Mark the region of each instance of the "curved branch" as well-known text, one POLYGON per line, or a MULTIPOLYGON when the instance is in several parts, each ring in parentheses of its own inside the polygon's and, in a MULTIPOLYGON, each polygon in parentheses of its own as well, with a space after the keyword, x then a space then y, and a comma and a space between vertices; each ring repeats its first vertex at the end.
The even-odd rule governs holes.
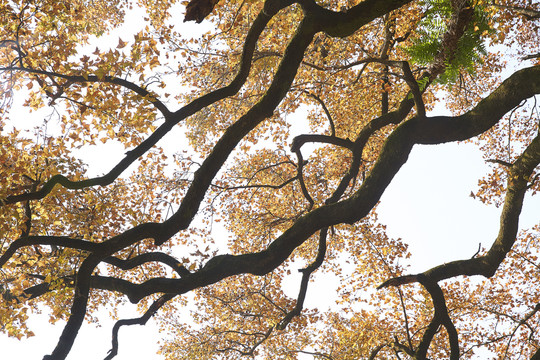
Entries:
MULTIPOLYGON (((305 183, 303 173, 304 164, 308 163, 303 160, 303 156, 299 147, 294 149, 298 160, 297 171, 296 179, 298 179, 302 193, 309 204, 306 211, 310 211, 314 205, 314 201, 309 192, 305 183)), ((293 143, 293 147, 290 149, 294 148, 294 140, 293 143)))
MULTIPOLYGON (((361 156, 366 143, 373 133, 387 125, 394 124, 398 124, 404 120, 414 105, 416 105, 418 115, 425 118, 425 107, 422 98, 422 93, 435 78, 444 71, 447 65, 452 59, 454 55, 458 44, 458 40, 463 36, 464 32, 472 17, 472 8, 467 5, 465 0, 460 8, 456 8, 447 29, 442 38, 442 44, 444 44, 432 63, 427 73, 421 76, 422 79, 427 78, 427 83, 421 90, 410 69, 408 63, 392 61, 382 58, 373 58, 362 60, 362 62, 379 62, 391 66, 399 66, 403 71, 405 79, 411 89, 401 102, 397 110, 389 113, 383 113, 381 117, 373 120, 364 127, 355 141, 355 146, 353 150, 353 159, 349 167, 349 171, 342 179, 331 198, 325 203, 330 204, 338 201, 344 193, 350 182, 357 176, 362 159, 361 156)), ((367 3, 363 2, 357 6, 367 3)))
MULTIPOLYGON (((427 143, 439 143, 465 139, 479 134, 493 126, 515 101, 539 92, 539 68, 529 68, 516 73, 491 95, 474 109, 460 117, 414 118, 402 124, 390 136, 384 146, 380 156, 366 180, 350 199, 323 206, 298 219, 293 225, 261 252, 236 256, 224 255, 214 257, 201 269, 180 279, 154 279, 134 286, 137 290, 132 299, 136 300, 157 292, 180 294, 218 281, 232 275, 243 273, 264 274, 276 268, 300 245, 318 230, 339 223, 352 223, 366 216, 376 203, 394 176, 406 160, 414 144, 427 143)), ((156 245, 161 245, 178 231, 187 228, 197 212, 201 202, 214 177, 242 138, 273 113, 289 89, 305 51, 315 33, 321 29, 334 36, 346 36, 367 22, 410 1, 386 0, 366 0, 343 14, 324 9, 311 0, 306 0, 301 3, 307 17, 300 23, 295 35, 289 44, 269 89, 259 102, 228 129, 197 172, 178 211, 169 219, 161 224, 149 223, 135 227, 99 245, 99 251, 86 258, 78 272, 72 314, 53 353, 52 358, 64 359, 71 347, 84 317, 91 281, 91 273, 102 259, 128 245, 145 238, 154 238, 156 245)), ((200 98, 170 116, 162 127, 172 126, 205 106, 235 87, 231 86, 200 98)), ((278 1, 267 1, 262 15, 274 14, 282 4, 278 1)))
MULTIPOLYGON (((160 292, 180 294, 202 286, 209 285, 234 274, 247 273, 262 275, 274 269, 298 246, 314 232, 326 226, 330 226, 342 222, 353 222, 365 216, 378 200, 394 175, 405 161, 414 143, 431 143, 452 141, 474 136, 492 126, 508 111, 523 98, 529 97, 536 92, 540 92, 539 66, 519 71, 507 80, 495 91, 469 112, 459 117, 413 118, 396 129, 387 141, 371 173, 353 197, 336 204, 324 206, 313 211, 300 219, 279 237, 265 250, 257 253, 233 256, 223 255, 212 258, 202 269, 181 279, 153 279, 141 284, 133 285, 132 302, 153 293, 160 292)), ((526 188, 528 177, 540 161, 540 141, 538 137, 529 146, 521 157, 514 163, 509 188, 513 187, 526 188)), ((80 310, 85 304, 85 296, 80 296, 75 299, 73 314, 80 317, 80 310)), ((438 281, 436 268, 425 274, 431 281, 438 281)), ((520 207, 523 195, 516 194, 516 200, 510 201, 512 205, 520 207)), ((492 250, 507 246, 504 242, 497 241, 492 250)), ((79 284, 81 294, 88 294, 84 290, 90 285, 79 284)), ((447 323, 447 330, 452 338, 452 327, 447 323)), ((466 262, 476 262, 485 257, 471 259, 466 262)), ((512 211, 516 218, 519 212, 512 211)), ((86 269, 82 266, 79 275, 86 269)), ((509 222, 502 220, 503 225, 509 222)))
POLYGON ((418 277, 419 281, 429 293, 432 299, 434 310, 433 318, 425 332, 415 354, 417 359, 425 359, 426 357, 429 346, 440 325, 445 326, 448 334, 450 345, 451 354, 450 355, 450 360, 459 360, 459 344, 457 331, 448 313, 444 294, 438 283, 423 275, 418 277))
POLYGON ((211 104, 237 93, 248 77, 251 67, 251 61, 259 36, 275 13, 282 8, 288 6, 287 1, 277 1, 275 12, 268 11, 265 13, 261 12, 254 21, 246 37, 238 72, 229 85, 206 94, 194 100, 174 113, 167 112, 164 123, 160 126, 144 141, 132 150, 128 151, 123 159, 111 170, 103 176, 79 181, 73 181, 62 175, 55 175, 42 186, 39 191, 10 196, 4 199, 0 199, 0 206, 22 201, 40 199, 48 195, 57 184, 73 190, 94 186, 105 186, 110 184, 126 169, 136 160, 150 149, 170 131, 176 124, 211 104))
MULTIPOLYGON (((181 294, 196 288, 208 285, 235 274, 248 273, 260 275, 270 272, 289 256, 291 252, 314 233, 322 228, 345 222, 353 222, 365 216, 371 209, 408 155, 401 150, 405 147, 411 149, 416 137, 425 142, 426 138, 406 129, 414 129, 419 118, 413 118, 396 129, 383 148, 380 158, 369 175, 353 197, 335 204, 323 206, 298 219, 296 223, 271 243, 269 247, 261 252, 241 255, 220 255, 213 258, 201 269, 180 279, 152 279, 140 284, 129 284, 129 296, 131 301, 137 302, 144 297, 157 292, 181 294)), ((449 134, 448 130, 456 125, 473 136, 477 133, 469 129, 481 128, 475 122, 487 118, 491 122, 497 121, 490 116, 495 108, 500 110, 499 93, 505 93, 505 88, 522 89, 512 93, 513 101, 519 103, 521 96, 528 96, 529 91, 540 92, 540 85, 531 80, 540 67, 521 70, 503 83, 498 89, 475 108, 460 117, 444 119, 450 128, 440 129, 443 134, 449 134), (516 87, 516 79, 521 79, 521 87, 516 87), (480 108, 485 116, 478 118, 480 108), (469 121, 464 121, 467 116, 469 121)), ((35 244, 55 244, 68 247, 72 241, 77 248, 101 253, 106 250, 113 252, 127 242, 131 243, 131 237, 146 238, 155 236, 160 224, 147 223, 130 230, 119 236, 113 244, 102 243, 97 244, 65 238, 51 237, 35 237, 35 244)), ((482 257, 446 264, 432 269, 424 274, 434 282, 451 276, 481 274, 489 259, 493 257, 500 258, 500 251, 510 245, 503 240, 509 238, 505 230, 502 239, 498 239, 488 254, 482 257)), ((513 166, 510 186, 526 187, 527 172, 531 173, 540 161, 540 138, 536 138, 529 146, 513 166)), ((519 212, 503 210, 502 225, 514 228, 516 220, 506 219, 507 213, 516 219, 519 212)), ((423 129, 430 133, 430 126, 440 127, 435 118, 421 119, 423 129)), ((417 281, 413 275, 405 277, 401 283, 417 281)), ((512 206, 520 205, 520 197, 513 195, 512 206)), ((398 285, 399 281, 393 280, 380 287, 398 285)), ((30 243, 18 240, 19 247, 30 243)), ((461 139, 464 133, 460 133, 454 137, 461 139)), ((493 274, 494 270, 490 265, 488 273, 493 274)), ((90 274, 86 285, 90 288, 90 274)), ((449 136, 444 136, 444 141, 450 141, 449 136)), ((82 265, 79 274, 85 269, 82 265)), ((511 101, 505 104, 510 107, 511 101)), ((5 253, 2 258, 7 258, 5 253)))
MULTIPOLYGON (((244 355, 253 355, 256 348, 269 338, 274 329, 279 330, 285 330, 287 326, 292 320, 295 317, 301 314, 303 307, 311 274, 321 266, 324 260, 326 253, 328 228, 326 228, 321 230, 319 237, 319 246, 317 256, 313 263, 312 263, 307 267, 298 271, 302 273, 301 284, 295 307, 291 311, 287 312, 278 324, 270 326, 262 338, 255 343, 248 352, 240 352, 244 355)), ((277 307, 282 311, 281 307, 277 307)), ((277 305, 276 305, 271 302, 275 307, 277 305)), ((265 299, 269 300, 263 295, 265 299)))
MULTIPOLYGON (((50 292, 51 290, 51 284, 47 282, 44 282, 39 284, 31 286, 25 289, 19 294, 14 294, 8 289, 3 288, 0 284, 0 294, 3 299, 7 301, 12 301, 14 300, 19 303, 24 301, 33 299, 41 296, 50 292)), ((69 286, 70 282, 75 278, 72 276, 67 276, 59 279, 69 286)), ((32 276, 36 275, 29 275, 32 276)))
POLYGON ((302 134, 295 137, 292 142, 291 147, 291 152, 295 152, 301 148, 304 144, 309 142, 318 143, 323 143, 330 144, 346 148, 353 151, 354 144, 351 140, 347 139, 343 139, 332 135, 332 136, 317 134, 302 134))
POLYGON ((324 101, 317 95, 309 92, 305 90, 301 91, 308 96, 316 100, 321 106, 330 124, 331 134, 332 137, 335 137, 335 125, 332 117, 324 101))
POLYGON ((85 240, 75 239, 63 236, 28 236, 30 237, 19 238, 13 242, 0 258, 0 267, 2 267, 15 253, 20 248, 33 245, 51 245, 69 248, 91 252, 97 251, 102 246, 98 243, 93 243, 85 240))
MULTIPOLYGON (((100 254, 92 254, 84 261, 77 275, 74 300, 71 310, 71 315, 52 354, 44 359, 64 359, 70 351, 86 312, 91 273, 105 255, 109 255, 128 245, 145 238, 151 237, 155 239, 156 245, 160 245, 180 230, 186 228, 191 222, 211 182, 229 155, 241 139, 261 122, 271 115, 290 87, 305 50, 312 40, 314 32, 310 23, 302 22, 293 38, 277 71, 274 80, 263 98, 242 117, 227 130, 212 152, 195 173, 193 182, 186 195, 178 211, 169 219, 161 224, 146 223, 138 226, 102 243, 100 254), (151 236, 143 236, 146 231, 152 232, 151 236)), ((207 102, 211 103, 218 100, 213 97, 227 96, 229 91, 236 91, 235 86, 239 88, 243 83, 249 72, 250 65, 243 61, 241 69, 237 76, 229 86, 199 98, 173 115, 172 120, 163 124, 171 127, 185 117, 186 113, 198 111, 207 102)), ((257 38, 273 15, 287 4, 278 0, 271 0, 266 2, 263 10, 258 16, 249 32, 244 48, 244 55, 251 59, 257 38), (247 41, 253 39, 252 43, 247 41)), ((191 279, 193 275, 186 277, 191 279)))
POLYGON ((362 160, 362 154, 365 146, 372 135, 377 131, 388 125, 401 123, 407 117, 415 102, 406 96, 397 110, 387 113, 377 118, 372 120, 366 125, 362 129, 355 140, 354 145, 352 149, 353 153, 353 157, 347 174, 343 177, 338 186, 330 198, 325 202, 328 204, 336 203, 345 192, 351 181, 357 176, 362 160))
POLYGON ((28 68, 29 67, 2 67, 0 71, 16 71, 25 72, 30 74, 43 75, 53 78, 58 78, 66 80, 69 83, 107 83, 121 86, 134 92, 144 98, 146 98, 167 118, 171 113, 164 103, 157 99, 153 94, 143 87, 125 79, 109 76, 98 77, 97 75, 68 75, 44 70, 28 68))
POLYGON ((118 333, 121 326, 140 325, 145 325, 148 320, 164 305, 176 296, 171 294, 167 294, 160 297, 160 298, 153 302, 151 306, 148 309, 141 317, 132 319, 125 319, 117 321, 113 327, 112 334, 112 347, 107 355, 104 360, 109 360, 113 358, 117 355, 118 351, 118 333))
MULTIPOLYGON (((137 303, 138 299, 136 296, 137 286, 138 284, 119 278, 95 275, 90 277, 90 288, 120 293, 128 297, 131 303, 137 303)), ((24 289, 21 295, 15 295, 10 292, 5 290, 2 296, 19 302, 24 300, 28 300, 36 298, 55 290, 56 288, 51 289, 51 283, 47 282, 43 282, 24 289)), ((73 288, 75 285, 75 275, 68 275, 57 278, 55 281, 61 281, 64 286, 73 288)), ((29 275, 44 280, 44 276, 29 275)))
POLYGON ((104 259, 102 261, 108 263, 124 270, 129 270, 149 262, 159 262, 167 265, 170 267, 181 276, 186 276, 192 273, 184 267, 177 259, 165 253, 159 252, 150 252, 138 255, 132 258, 126 260, 111 256, 104 259))
POLYGON ((426 113, 425 106, 422 97, 422 91, 419 87, 418 83, 415 78, 413 74, 407 61, 404 61, 400 64, 404 74, 404 77, 411 90, 416 107, 417 113, 420 117, 425 117, 426 113))
MULTIPOLYGON (((379 158, 365 181, 349 199, 338 202, 359 170, 363 148, 371 135, 383 126, 403 122, 415 102, 405 99, 396 112, 387 114, 370 122, 361 132, 355 142, 344 142, 353 152, 353 161, 349 170, 325 205, 314 210, 299 219, 264 250, 257 253, 234 256, 224 255, 213 257, 201 270, 191 273, 165 255, 148 254, 124 260, 112 256, 117 251, 143 239, 153 238, 156 245, 161 245, 179 231, 190 225, 215 177, 229 156, 243 138, 272 114, 289 90, 304 56, 305 51, 318 31, 323 31, 332 36, 348 36, 368 22, 405 4, 411 0, 365 0, 343 13, 325 9, 312 0, 300 0, 305 16, 288 46, 269 89, 259 102, 229 128, 196 173, 178 211, 169 219, 162 223, 147 223, 133 228, 102 243, 90 245, 85 241, 61 238, 68 246, 91 252, 83 262, 75 278, 75 294, 70 318, 52 355, 46 358, 62 359, 67 356, 84 318, 90 289, 99 288, 123 292, 134 302, 157 292, 166 293, 141 318, 121 321, 113 327, 113 346, 109 358, 117 353, 117 337, 120 326, 144 322, 168 299, 182 293, 214 283, 229 276, 242 273, 265 274, 279 266, 298 247, 320 230, 318 257, 304 272, 296 306, 279 325, 284 327, 295 315, 299 314, 306 294, 309 275, 323 262, 328 227, 336 224, 356 222, 368 214, 406 160, 413 146, 422 143, 437 143, 469 138, 487 130, 500 119, 514 99, 527 95, 519 85, 532 84, 530 92, 538 92, 539 71, 527 71, 529 79, 521 79, 506 93, 495 92, 470 112, 460 117, 425 118, 420 90, 410 83, 419 116, 404 123, 395 130, 384 145, 379 158), (180 279, 156 278, 141 284, 134 284, 121 279, 91 276, 96 267, 104 261, 126 270, 150 261, 161 261, 182 274, 180 279)), ((160 140, 176 124, 212 103, 237 93, 245 82, 251 68, 253 53, 259 37, 271 18, 282 8, 291 4, 289 0, 268 0, 251 28, 245 41, 239 70, 233 81, 227 86, 200 97, 172 114, 159 100, 151 101, 165 116, 165 122, 148 138, 133 150, 105 176, 76 183, 61 175, 52 178, 37 191, 0 200, 1 204, 43 198, 58 184, 70 189, 110 184, 131 164, 160 140)), ((511 246, 529 176, 539 161, 539 147, 533 143, 526 151, 528 158, 524 157, 512 165, 508 196, 501 222, 502 237, 494 245, 492 258, 484 257, 489 266, 498 266, 511 246)), ((420 275, 418 279, 429 290, 435 309, 434 319, 426 332, 427 338, 441 324, 445 325, 449 334, 453 359, 459 356, 456 331, 448 315, 442 291, 432 276, 420 275)), ((473 14, 466 1, 458 1, 464 7, 457 10, 449 28, 457 29, 443 39, 439 61, 430 68, 432 76, 436 76, 453 55, 456 44, 473 14)), ((30 245, 27 237, 16 241, 0 258, 0 264, 9 260, 18 248, 30 245)), ((115 84, 116 78, 83 77, 86 82, 103 81, 115 84)), ((299 179, 302 185, 302 156, 297 146, 299 179)), ((147 89, 136 87, 133 91, 141 93, 147 89)), ((412 74, 406 73, 405 77, 414 80, 412 74)), ((303 185, 303 191, 314 204, 303 185)), ((74 82, 80 78, 65 79, 74 82)), ((47 76, 59 76, 51 72, 47 76)))
MULTIPOLYGON (((512 247, 516 239, 519 218, 525 194, 528 189, 528 180, 535 168, 540 162, 540 136, 537 136, 514 163, 509 170, 508 188, 503 208, 501 213, 499 233, 492 246, 485 255, 469 259, 450 262, 433 268, 423 273, 434 281, 438 281, 458 276, 482 275, 489 278, 494 275, 496 271, 512 247)), ((416 281, 419 275, 409 275, 388 280, 378 287, 397 286, 416 281)))
POLYGON ((252 130, 272 114, 287 93, 296 75, 299 65, 303 58, 304 53, 311 42, 315 33, 314 24, 305 18, 300 24, 295 34, 289 43, 272 81, 264 96, 245 114, 227 129, 210 154, 195 173, 193 181, 185 196, 179 209, 171 218, 165 221, 163 233, 155 240, 156 245, 160 245, 178 231, 187 228, 198 209, 211 182, 239 142, 252 130))
POLYGON ((70 311, 70 316, 64 328, 57 344, 51 355, 45 355, 43 360, 50 360, 65 359, 70 351, 86 314, 86 312, 91 284, 91 275, 96 266, 99 264, 99 258, 95 255, 90 255, 81 265, 76 277, 75 288, 75 292, 72 305, 70 311))
POLYGON ((410 0, 387 0, 383 1, 377 0, 365 0, 343 12, 332 11, 319 5, 313 0, 303 0, 299 2, 308 17, 312 18, 319 28, 319 30, 324 32, 330 36, 343 38, 352 34, 362 26, 376 18, 381 17, 387 13, 400 7, 412 1, 410 0))
POLYGON ((383 344, 376 346, 370 353, 368 360, 375 360, 375 359, 378 354, 384 347, 389 346, 386 344, 383 344))
MULTIPOLYGON (((461 140, 465 137, 473 137, 493 125, 523 99, 540 92, 540 66, 521 70, 515 73, 496 90, 479 104, 467 113, 457 117, 413 118, 396 128, 384 145, 379 158, 372 170, 358 190, 349 198, 333 204, 322 206, 299 218, 293 225, 277 238, 263 251, 240 255, 219 255, 209 260, 203 268, 182 279, 152 279, 137 286, 135 297, 139 299, 157 292, 182 294, 196 288, 208 285, 230 276, 243 273, 263 275, 271 271, 281 264, 293 251, 318 230, 341 223, 354 223, 367 215, 379 200, 382 194, 397 172, 407 159, 410 151, 415 143, 431 143, 461 140)), ((514 166, 532 171, 540 159, 540 140, 537 139, 514 166)), ((449 277, 451 270, 442 272, 436 268, 428 276, 434 281, 449 277)), ((451 263, 441 266, 445 269, 453 269, 457 267, 451 263)), ((458 275, 469 274, 458 267, 458 271, 452 270, 458 275)), ((526 179, 512 180, 516 183, 526 184, 526 179)), ((479 257, 464 262, 480 263, 479 257)), ((520 205, 519 199, 513 199, 514 206, 520 205)), ((474 266, 472 274, 477 274, 479 269, 474 266)))
POLYGON ((276 327, 277 330, 284 330, 293 318, 301 314, 304 303, 311 274, 321 266, 324 260, 326 253, 328 228, 325 228, 320 231, 319 238, 319 245, 317 257, 308 267, 299 270, 302 274, 301 284, 295 307, 282 319, 276 327))

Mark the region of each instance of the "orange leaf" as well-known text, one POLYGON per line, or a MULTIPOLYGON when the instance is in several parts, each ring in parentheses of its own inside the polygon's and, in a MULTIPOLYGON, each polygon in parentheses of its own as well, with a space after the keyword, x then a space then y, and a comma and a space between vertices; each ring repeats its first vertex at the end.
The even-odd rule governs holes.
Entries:
POLYGON ((118 49, 124 48, 127 44, 128 43, 124 41, 120 38, 119 37, 119 41, 117 46, 115 47, 118 49))

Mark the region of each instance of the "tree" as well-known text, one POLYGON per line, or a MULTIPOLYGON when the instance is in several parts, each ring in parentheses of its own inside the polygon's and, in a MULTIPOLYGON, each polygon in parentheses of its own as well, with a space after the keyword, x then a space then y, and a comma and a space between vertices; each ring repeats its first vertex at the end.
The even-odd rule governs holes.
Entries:
POLYGON ((227 1, 191 0, 184 19, 211 22, 211 30, 198 38, 183 37, 174 26, 182 9, 172 2, 76 1, 1 1, 0 60, 2 95, 0 164, 1 304, 1 331, 17 338, 33 335, 25 321, 45 304, 51 309, 51 321, 68 320, 54 351, 43 359, 65 359, 84 320, 93 321, 96 309, 131 301, 143 309, 140 318, 118 320, 113 330, 110 359, 117 355, 119 327, 143 323, 156 314, 165 328, 176 333, 161 347, 165 359, 238 358, 246 354, 262 358, 297 358, 301 352, 322 359, 472 358, 477 348, 486 348, 499 358, 540 358, 538 327, 538 259, 539 227, 518 233, 518 222, 525 194, 539 191, 540 137, 535 95, 540 93, 538 5, 524 0, 491 2, 462 0, 321 2, 307 0, 227 1), (416 144, 436 144, 468 140, 478 142, 493 167, 472 197, 502 207, 499 234, 488 249, 480 249, 472 258, 445 263, 419 274, 408 274, 403 262, 408 256, 406 243, 388 238, 376 219, 377 202, 416 144), (315 271, 333 273, 340 279, 341 310, 321 312, 303 307, 309 280, 315 271), (113 169, 101 176, 90 177, 78 153, 101 143, 121 142, 128 151, 113 169), (143 28, 131 37, 121 35, 116 46, 90 48, 122 23, 135 5, 147 10, 143 28), (21 120, 11 108, 15 96, 25 96, 25 108, 51 111, 31 135, 10 126, 21 120), (158 143, 166 134, 180 127, 188 140, 169 158, 158 143), (298 267, 303 277, 297 299, 289 299, 281 288, 288 273, 298 267), (310 130, 291 138, 289 131, 298 108, 307 109, 310 130), (189 304, 198 310, 189 325, 172 316, 188 301, 180 295, 194 293, 189 304), (442 94, 453 116, 427 116, 442 94), (214 237, 210 228, 221 220, 230 238, 214 237), (515 71, 504 80, 500 80, 507 60, 515 71), (316 145, 307 153, 306 143, 316 145))

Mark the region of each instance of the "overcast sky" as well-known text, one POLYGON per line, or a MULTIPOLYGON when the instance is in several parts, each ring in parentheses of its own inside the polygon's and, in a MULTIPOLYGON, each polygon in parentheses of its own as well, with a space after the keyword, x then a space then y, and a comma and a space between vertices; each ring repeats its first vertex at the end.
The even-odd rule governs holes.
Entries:
MULTIPOLYGON (((380 221, 388 226, 389 236, 400 237, 410 244, 412 271, 421 271, 444 262, 471 257, 476 251, 480 242, 485 247, 490 246, 497 233, 500 210, 492 206, 486 206, 468 196, 471 191, 476 189, 477 181, 489 168, 482 159, 481 154, 472 144, 448 144, 436 146, 419 146, 414 149, 408 161, 400 171, 385 193, 378 209, 380 221)), ((4 354, 8 353, 20 359, 39 359, 54 348, 64 324, 60 322, 53 326, 48 324, 46 315, 30 321, 36 336, 21 342, 0 335, 0 347, 4 354)), ((123 327, 120 332, 120 346, 117 360, 130 360, 137 359, 158 360, 156 342, 160 336, 151 321, 145 326, 123 327)), ((110 347, 112 322, 105 320, 99 329, 85 323, 68 359, 87 360, 103 359, 110 347)), ((537 223, 540 207, 540 196, 533 197, 527 196, 521 221, 522 227, 529 227, 537 223)), ((330 298, 313 293, 318 286, 312 285, 305 305, 325 308, 329 305, 330 298)), ((134 308, 129 305, 124 314, 128 317, 134 317, 134 308)))
MULTIPOLYGON (((489 171, 489 166, 483 161, 480 151, 472 144, 448 144, 435 146, 416 146, 408 161, 396 176, 383 196, 378 209, 380 223, 386 224, 389 236, 401 238, 410 245, 412 271, 422 271, 444 262, 471 257, 477 251, 479 242, 485 247, 489 247, 497 235, 500 209, 482 204, 468 195, 477 188, 477 180, 489 171)), ((48 315, 42 315, 31 319, 29 323, 37 336, 21 341, 0 335, 0 347, 4 356, 26 360, 41 359, 55 347, 64 324, 60 321, 55 325, 48 324, 48 315)), ((154 354, 158 351, 157 340, 160 336, 150 320, 146 326, 123 327, 120 331, 120 348, 116 360, 131 360, 136 359, 157 360, 162 358, 154 354)), ((103 359, 110 348, 112 322, 105 319, 99 329, 85 323, 68 358, 74 360, 90 360, 103 359)), ((537 223, 540 210, 540 195, 533 198, 528 196, 525 202, 521 223, 522 227, 529 227, 537 223)), ((313 293, 317 286, 312 285, 305 305, 324 309, 331 304, 331 297, 313 293)), ((133 306, 127 306, 123 314, 129 318, 137 316, 133 306)), ((108 155, 109 163, 105 163, 102 172, 108 171, 116 160, 108 155)), ((113 36, 112 45, 117 44, 117 37, 113 36)), ((119 157, 125 152, 118 146, 119 157)), ((109 155, 112 148, 103 147, 109 155)), ((296 292, 296 288, 291 291, 292 297, 296 292)))

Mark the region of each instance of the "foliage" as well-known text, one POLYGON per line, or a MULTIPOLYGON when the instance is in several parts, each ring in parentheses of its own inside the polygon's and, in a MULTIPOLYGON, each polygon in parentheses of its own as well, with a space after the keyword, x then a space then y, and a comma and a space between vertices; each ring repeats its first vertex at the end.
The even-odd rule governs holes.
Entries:
MULTIPOLYGON (((496 21, 490 17, 490 8, 484 4, 475 4, 473 15, 458 42, 457 47, 452 55, 446 62, 446 69, 437 80, 445 84, 455 82, 459 77, 462 71, 474 72, 474 66, 481 61, 487 55, 485 43, 487 35, 493 34, 496 26, 496 21)), ((412 61, 425 66, 432 63, 440 50, 442 45, 443 35, 447 30, 447 25, 452 22, 453 8, 457 3, 444 0, 429 1, 424 5, 426 8, 423 19, 419 22, 416 36, 411 40, 411 44, 405 48, 412 61)))
POLYGON ((168 335, 163 339, 161 353, 164 359, 233 359, 251 355, 259 359, 297 359, 306 354, 315 359, 473 358, 479 349, 492 353, 494 358, 539 358, 538 227, 519 232, 518 221, 525 195, 539 191, 540 138, 536 96, 540 91, 538 48, 540 8, 527 1, 402 0, 246 1, 193 0, 186 5, 170 1, 52 1, 0 0, 0 332, 20 339, 33 334, 27 319, 47 307, 51 322, 67 320, 61 339, 47 359, 66 359, 83 321, 100 322, 100 308, 114 312, 126 301, 138 304, 141 313, 134 319, 119 319, 113 331, 110 359, 123 349, 117 338, 119 327, 145 323, 154 315, 168 335), (473 258, 449 262, 417 274, 408 274, 409 247, 403 240, 390 238, 377 219, 376 204, 416 144, 437 144, 468 140, 476 141, 494 167, 471 196, 501 208, 500 230, 489 249, 481 249, 473 258), (312 278, 322 275, 335 280, 337 301, 329 310, 305 307, 312 278), (116 164, 109 170, 84 164, 88 154, 115 144, 126 149, 124 154, 106 153, 116 164), (441 90, 452 116, 427 116, 428 112, 440 103, 441 90), (180 24, 181 14, 197 23, 188 34, 180 24), (300 284, 296 299, 287 292, 293 278, 300 284), (191 309, 190 320, 176 315, 191 309), (515 71, 502 82, 501 71, 515 71), (28 126, 26 118, 39 119, 28 126))

